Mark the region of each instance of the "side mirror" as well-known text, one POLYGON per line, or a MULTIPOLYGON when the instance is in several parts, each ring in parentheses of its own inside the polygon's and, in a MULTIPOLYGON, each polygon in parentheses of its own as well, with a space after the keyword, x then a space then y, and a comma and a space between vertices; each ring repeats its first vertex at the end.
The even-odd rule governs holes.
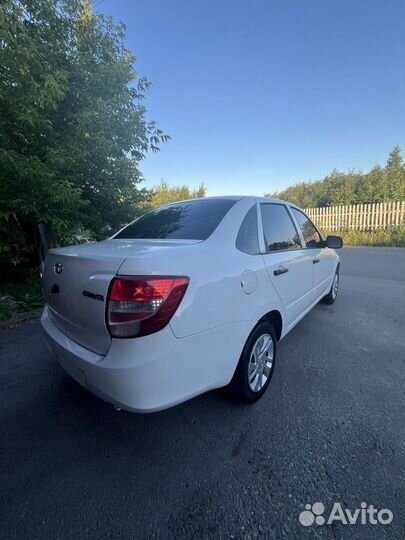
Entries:
POLYGON ((326 241, 326 246, 333 249, 339 249, 343 247, 343 242, 342 238, 338 236, 334 236, 330 235, 331 236, 327 236, 326 241))

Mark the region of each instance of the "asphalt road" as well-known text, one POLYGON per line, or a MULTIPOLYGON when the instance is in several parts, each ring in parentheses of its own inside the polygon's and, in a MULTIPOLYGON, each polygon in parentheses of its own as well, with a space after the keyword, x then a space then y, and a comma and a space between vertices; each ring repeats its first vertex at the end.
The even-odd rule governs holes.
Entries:
POLYGON ((52 359, 45 346, 38 321, 13 330, 0 331, 0 376, 1 398, 0 427, 1 460, 0 539, 97 539, 101 538, 218 539, 330 539, 338 540, 403 539, 405 534, 404 438, 405 413, 404 392, 404 279, 405 249, 351 248, 341 250, 342 268, 340 296, 334 306, 318 305, 279 345, 278 365, 266 396, 252 407, 232 403, 220 392, 212 392, 167 411, 150 415, 137 415, 116 411, 72 382, 52 359), (335 501, 354 511, 362 502, 393 511, 394 519, 390 525, 300 525, 298 518, 306 503, 323 502, 326 517, 335 501))

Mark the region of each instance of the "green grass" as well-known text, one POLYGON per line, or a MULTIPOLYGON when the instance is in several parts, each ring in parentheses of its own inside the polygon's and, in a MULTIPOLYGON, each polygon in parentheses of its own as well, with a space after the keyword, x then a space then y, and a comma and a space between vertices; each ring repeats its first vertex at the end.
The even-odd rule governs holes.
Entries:
POLYGON ((40 287, 39 278, 36 272, 30 271, 24 280, 14 283, 15 282, 0 283, 0 321, 11 319, 21 312, 33 311, 42 307, 44 303, 40 287), (3 297, 8 299, 2 300, 3 297))
POLYGON ((405 247, 405 226, 396 228, 383 230, 368 231, 348 230, 324 232, 324 236, 325 238, 328 234, 342 236, 344 245, 351 246, 397 247, 405 247))

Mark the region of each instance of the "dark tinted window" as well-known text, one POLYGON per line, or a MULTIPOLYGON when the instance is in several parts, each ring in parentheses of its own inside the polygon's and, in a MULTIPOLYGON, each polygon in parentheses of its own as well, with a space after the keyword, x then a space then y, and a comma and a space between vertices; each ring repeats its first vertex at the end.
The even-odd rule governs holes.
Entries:
POLYGON ((289 250, 301 248, 301 243, 296 229, 285 205, 279 204, 269 204, 261 204, 261 213, 265 242, 267 251, 289 250))
POLYGON ((236 248, 241 251, 253 255, 259 253, 258 233, 257 220, 257 209, 255 204, 247 213, 240 227, 236 241, 236 248))
POLYGON ((302 212, 296 209, 292 208, 293 213, 298 222, 300 227, 307 247, 312 248, 321 247, 322 239, 319 233, 313 224, 306 215, 302 212))
POLYGON ((228 199, 201 199, 203 200, 190 201, 169 205, 155 210, 142 216, 134 222, 126 227, 114 237, 116 238, 141 239, 187 239, 204 240, 210 236, 226 214, 236 201, 228 199))

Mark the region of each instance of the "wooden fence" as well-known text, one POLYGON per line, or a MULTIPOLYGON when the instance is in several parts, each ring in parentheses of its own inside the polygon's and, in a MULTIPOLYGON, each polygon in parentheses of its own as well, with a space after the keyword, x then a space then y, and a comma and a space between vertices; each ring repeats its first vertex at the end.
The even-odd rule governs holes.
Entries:
POLYGON ((304 210, 314 223, 321 229, 328 231, 337 231, 350 229, 363 230, 387 229, 397 227, 405 224, 405 201, 354 205, 346 205, 318 208, 311 208, 304 210))

